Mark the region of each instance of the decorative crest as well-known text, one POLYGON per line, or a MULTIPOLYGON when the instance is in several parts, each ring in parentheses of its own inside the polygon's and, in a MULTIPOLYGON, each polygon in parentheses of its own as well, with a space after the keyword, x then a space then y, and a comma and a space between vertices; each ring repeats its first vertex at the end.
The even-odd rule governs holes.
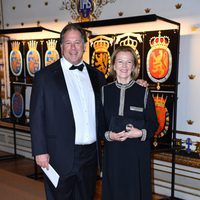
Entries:
POLYGON ((30 50, 32 49, 36 50, 37 48, 37 46, 38 42, 36 41, 32 41, 34 40, 28 42, 29 51, 30 50))
POLYGON ((192 74, 191 74, 187 76, 190 78, 188 79, 193 80, 196 76, 192 74))
POLYGON ((129 33, 124 33, 126 34, 119 35, 117 36, 116 41, 115 43, 118 44, 118 42, 120 46, 131 46, 135 51, 137 48, 138 42, 141 43, 142 43, 142 39, 141 34, 129 33), (135 39, 132 38, 137 38, 137 40, 135 39))
POLYGON ((128 36, 128 37, 120 42, 120 46, 130 46, 134 49, 136 49, 138 44, 138 41, 133 39, 128 36))
POLYGON ((159 48, 160 47, 165 47, 167 48, 170 42, 170 38, 167 36, 161 36, 161 31, 158 32, 158 37, 155 37, 155 36, 150 39, 149 42, 150 46, 153 47, 159 48))
POLYGON ((104 6, 109 3, 113 3, 117 0, 64 0, 62 1, 62 5, 60 8, 61 10, 65 10, 63 9, 70 11, 71 16, 73 20, 81 22, 86 21, 93 21, 93 20, 98 18, 101 15, 103 6, 104 6))
POLYGON ((20 46, 20 42, 15 41, 11 43, 12 49, 14 51, 18 51, 20 46))
POLYGON ((200 142, 197 142, 195 146, 196 146, 195 152, 199 154, 200 157, 200 142))
POLYGON ((194 122, 195 121, 188 119, 190 120, 187 120, 188 125, 192 125, 194 122))
POLYGON ((107 52, 109 47, 113 40, 112 40, 109 38, 105 36, 99 36, 95 37, 96 38, 90 40, 91 46, 93 45, 93 46, 95 50, 95 52, 107 52))
POLYGON ((153 96, 153 97, 155 104, 156 107, 163 107, 164 109, 165 105, 166 101, 167 101, 167 97, 165 98, 163 97, 163 93, 161 97, 158 96, 158 93, 157 96, 153 96))
POLYGON ((14 87, 15 93, 21 93, 22 91, 22 86, 18 85, 15 85, 14 87))
POLYGON ((57 40, 50 39, 52 40, 49 40, 45 43, 47 43, 47 46, 48 50, 56 49, 57 40))

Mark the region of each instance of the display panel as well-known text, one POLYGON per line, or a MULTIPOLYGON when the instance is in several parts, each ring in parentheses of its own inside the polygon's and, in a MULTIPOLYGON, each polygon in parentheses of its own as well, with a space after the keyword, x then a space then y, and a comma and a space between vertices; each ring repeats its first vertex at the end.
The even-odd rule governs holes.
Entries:
POLYGON ((177 58, 179 33, 178 30, 171 29, 173 30, 164 30, 148 31, 140 33, 134 32, 99 35, 91 35, 89 39, 90 49, 90 64, 105 74, 105 78, 107 78, 109 82, 114 80, 110 75, 111 54, 119 46, 131 46, 135 50, 140 66, 138 70, 138 78, 141 78, 147 81, 149 85, 149 89, 151 90, 155 104, 159 127, 155 134, 153 144, 153 148, 165 148, 171 146, 173 137, 173 129, 174 111, 176 101, 175 101, 177 82, 178 63, 177 58))

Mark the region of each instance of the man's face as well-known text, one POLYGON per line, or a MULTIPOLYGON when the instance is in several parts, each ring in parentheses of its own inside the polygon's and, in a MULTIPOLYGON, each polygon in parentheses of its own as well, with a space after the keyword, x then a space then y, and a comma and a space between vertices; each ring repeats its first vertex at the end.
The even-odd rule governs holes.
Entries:
POLYGON ((85 45, 82 38, 81 37, 81 33, 77 30, 73 30, 73 29, 71 30, 66 32, 64 35, 63 43, 61 45, 62 54, 64 55, 65 59, 71 63, 71 64, 75 65, 79 64, 82 60, 83 54, 85 50, 85 45))

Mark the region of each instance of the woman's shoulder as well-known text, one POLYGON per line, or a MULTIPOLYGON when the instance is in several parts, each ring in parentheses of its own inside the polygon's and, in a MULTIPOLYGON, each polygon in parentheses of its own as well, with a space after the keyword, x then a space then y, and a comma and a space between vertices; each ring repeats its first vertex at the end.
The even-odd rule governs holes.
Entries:
POLYGON ((107 88, 111 88, 115 86, 115 81, 108 83, 106 85, 102 86, 107 89, 107 88))

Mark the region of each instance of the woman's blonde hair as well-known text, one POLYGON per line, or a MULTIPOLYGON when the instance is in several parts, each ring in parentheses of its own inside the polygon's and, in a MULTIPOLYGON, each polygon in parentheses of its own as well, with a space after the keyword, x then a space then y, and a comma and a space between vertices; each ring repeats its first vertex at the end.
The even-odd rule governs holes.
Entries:
POLYGON ((134 49, 129 46, 118 46, 120 47, 116 48, 112 55, 111 60, 111 69, 110 74, 114 77, 112 78, 116 79, 116 73, 114 69, 114 65, 116 60, 117 54, 120 52, 130 52, 132 54, 133 58, 134 66, 133 66, 134 68, 131 74, 131 77, 134 81, 138 77, 140 69, 140 63, 138 62, 138 58, 134 50, 134 49))

